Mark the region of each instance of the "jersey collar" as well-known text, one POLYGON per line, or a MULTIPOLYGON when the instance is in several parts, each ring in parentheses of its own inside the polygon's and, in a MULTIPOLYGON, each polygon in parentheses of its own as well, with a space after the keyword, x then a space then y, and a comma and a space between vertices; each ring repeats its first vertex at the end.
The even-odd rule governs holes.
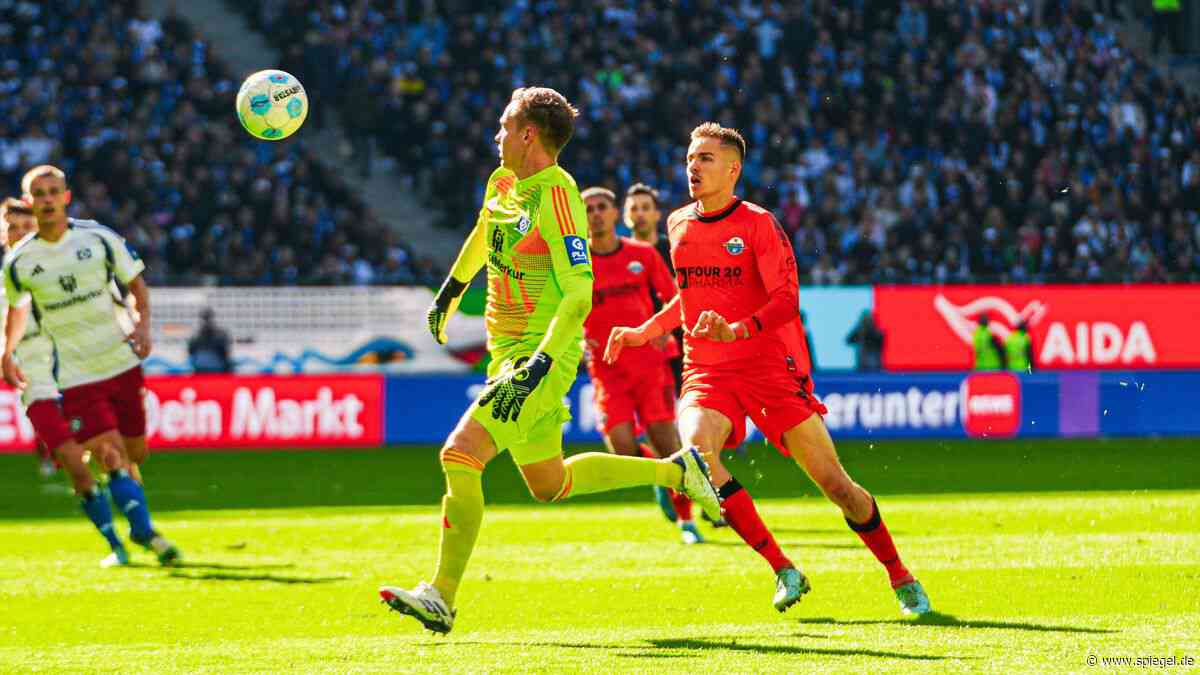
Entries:
POLYGON ((700 204, 698 201, 693 204, 693 217, 701 222, 707 223, 711 223, 719 221, 727 217, 731 214, 739 207, 742 202, 741 198, 735 197, 732 202, 727 206, 717 211, 709 213, 705 213, 700 210, 700 204))

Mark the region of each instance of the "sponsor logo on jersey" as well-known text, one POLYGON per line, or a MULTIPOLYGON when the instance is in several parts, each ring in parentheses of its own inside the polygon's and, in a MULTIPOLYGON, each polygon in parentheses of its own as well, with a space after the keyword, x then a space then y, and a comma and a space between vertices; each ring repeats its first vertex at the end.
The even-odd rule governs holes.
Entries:
POLYGON ((968 435, 974 437, 1014 437, 1020 428, 1021 412, 1021 389, 1019 379, 1011 373, 1000 372, 996 373, 977 373, 969 376, 963 381, 960 397, 963 406, 962 415, 964 427, 968 435))
POLYGON ((735 266, 683 266, 676 269, 677 283, 680 289, 699 287, 714 287, 729 288, 743 285, 742 268, 735 266))
POLYGON ((725 242, 724 246, 728 253, 735 256, 741 254, 745 249, 745 243, 740 237, 734 236, 725 242))
POLYGON ((585 240, 581 237, 573 235, 568 235, 563 238, 569 260, 572 266, 580 264, 586 264, 589 262, 587 252, 587 245, 585 240))
POLYGON ((77 289, 77 281, 74 275, 60 275, 58 280, 64 292, 71 293, 77 289))
POLYGON ((532 223, 529 217, 523 214, 518 221, 516 228, 519 233, 523 235, 527 234, 531 227, 532 223))
POLYGON ((630 262, 627 266, 628 271, 633 274, 641 274, 645 269, 643 264, 639 261, 634 260, 630 262))

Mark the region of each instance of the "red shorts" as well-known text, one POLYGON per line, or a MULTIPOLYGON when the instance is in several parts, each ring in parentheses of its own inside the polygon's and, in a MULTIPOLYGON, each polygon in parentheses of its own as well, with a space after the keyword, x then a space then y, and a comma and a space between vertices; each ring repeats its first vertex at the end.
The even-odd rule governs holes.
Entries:
POLYGON ((73 437, 65 417, 60 402, 56 400, 43 399, 34 402, 27 408, 26 413, 37 437, 52 453, 73 437))
POLYGON ((144 405, 144 378, 141 365, 108 379, 62 390, 63 412, 77 441, 81 443, 110 430, 117 429, 123 437, 135 437, 144 436, 146 432, 146 415, 144 405))
POLYGON ((741 361, 727 365, 691 365, 684 370, 681 400, 682 407, 695 406, 718 411, 730 420, 732 428, 723 447, 736 448, 744 441, 746 433, 745 419, 748 415, 766 438, 783 454, 788 454, 783 442, 783 434, 806 420, 814 414, 825 415, 828 409, 814 396, 811 376, 797 369, 790 357, 779 361, 769 360, 741 361))
POLYGON ((623 423, 630 422, 635 425, 635 435, 653 423, 674 421, 676 400, 673 377, 667 363, 663 361, 636 373, 612 369, 593 369, 594 400, 598 415, 598 428, 603 433, 623 423))

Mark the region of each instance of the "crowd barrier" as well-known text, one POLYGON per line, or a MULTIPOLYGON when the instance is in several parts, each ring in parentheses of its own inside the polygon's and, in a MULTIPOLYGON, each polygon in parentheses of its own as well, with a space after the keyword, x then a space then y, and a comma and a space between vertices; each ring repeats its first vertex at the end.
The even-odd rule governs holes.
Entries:
MULTIPOLYGON (((997 373, 817 374, 816 391, 829 409, 825 421, 835 438, 874 439, 905 438, 975 438, 1200 435, 1200 415, 1194 414, 1194 402, 1200 399, 1200 371, 1061 371, 1026 374, 997 373)), ((147 379, 146 405, 150 443, 155 449, 210 449, 328 447, 369 447, 409 443, 440 444, 484 384, 481 376, 467 374, 402 376, 331 374, 284 376, 154 376, 147 379)), ((33 434, 15 391, 0 388, 0 452, 24 452, 33 446, 33 434)), ((599 442, 592 402, 594 388, 583 374, 567 396, 574 418, 563 427, 567 442, 599 442)))

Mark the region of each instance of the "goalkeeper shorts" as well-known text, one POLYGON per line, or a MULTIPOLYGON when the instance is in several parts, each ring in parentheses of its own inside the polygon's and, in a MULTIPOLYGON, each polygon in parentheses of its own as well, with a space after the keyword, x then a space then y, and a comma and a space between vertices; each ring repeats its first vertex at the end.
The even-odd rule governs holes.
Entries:
MULTIPOLYGON (((502 421, 493 416, 493 401, 481 406, 477 397, 467 413, 488 431, 498 451, 508 450, 518 465, 534 464, 562 454, 562 426, 572 418, 566 398, 576 378, 581 352, 573 349, 552 363, 550 370, 524 402, 515 421, 502 421)), ((516 360, 530 357, 533 352, 514 352, 506 354, 495 354, 488 370, 488 380, 514 371, 516 360)))

